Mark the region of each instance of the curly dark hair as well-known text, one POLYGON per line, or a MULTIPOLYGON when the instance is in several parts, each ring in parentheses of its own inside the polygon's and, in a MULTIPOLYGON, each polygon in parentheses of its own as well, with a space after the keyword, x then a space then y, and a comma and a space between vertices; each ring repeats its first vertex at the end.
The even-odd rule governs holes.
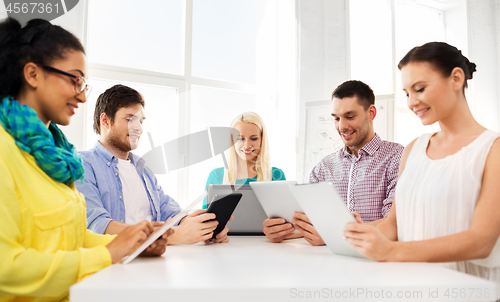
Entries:
POLYGON ((42 65, 50 65, 54 60, 63 59, 70 50, 85 52, 83 47, 79 40, 72 34, 59 26, 56 26, 45 20, 39 19, 30 20, 23 28, 17 20, 12 18, 8 18, 0 23, 0 100, 7 96, 17 97, 24 85, 23 69, 26 64, 30 62, 42 65))

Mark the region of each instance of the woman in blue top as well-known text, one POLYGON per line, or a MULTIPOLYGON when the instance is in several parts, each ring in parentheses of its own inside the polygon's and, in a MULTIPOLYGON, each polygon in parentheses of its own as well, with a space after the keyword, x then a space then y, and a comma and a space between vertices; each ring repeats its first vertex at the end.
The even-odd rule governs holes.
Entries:
MULTIPOLYGON (((209 184, 237 184, 246 185, 253 181, 286 180, 285 176, 282 170, 271 166, 270 159, 269 145, 266 128, 260 116, 253 112, 245 112, 234 119, 230 127, 238 130, 241 133, 239 137, 231 137, 233 144, 229 150, 229 169, 224 169, 224 167, 216 168, 210 173, 206 183, 206 189, 209 184)), ((203 209, 207 208, 207 199, 204 200, 203 209)))

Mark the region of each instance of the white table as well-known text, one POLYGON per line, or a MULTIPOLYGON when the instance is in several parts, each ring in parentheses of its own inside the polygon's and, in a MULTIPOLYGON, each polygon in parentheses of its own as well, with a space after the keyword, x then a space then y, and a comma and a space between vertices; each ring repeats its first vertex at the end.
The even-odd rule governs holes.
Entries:
POLYGON ((325 246, 315 248, 302 239, 296 239, 277 244, 270 243, 265 237, 238 237, 232 236, 229 243, 223 244, 169 246, 162 258, 139 258, 127 265, 113 265, 87 278, 71 287, 70 298, 72 302, 129 301, 171 301, 175 302, 194 301, 313 301, 309 297, 329 301, 493 301, 496 284, 479 278, 425 263, 378 263, 367 260, 335 255, 325 246), (489 292, 489 299, 484 296, 489 292))

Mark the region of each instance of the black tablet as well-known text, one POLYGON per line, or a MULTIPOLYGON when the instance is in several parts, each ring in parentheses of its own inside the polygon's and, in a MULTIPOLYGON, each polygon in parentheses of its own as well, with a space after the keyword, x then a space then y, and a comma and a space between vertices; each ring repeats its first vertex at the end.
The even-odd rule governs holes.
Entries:
POLYGON ((222 196, 216 195, 211 202, 207 210, 207 213, 214 213, 216 216, 215 220, 219 222, 214 232, 212 239, 223 230, 231 216, 242 196, 242 193, 230 193, 232 194, 222 196))

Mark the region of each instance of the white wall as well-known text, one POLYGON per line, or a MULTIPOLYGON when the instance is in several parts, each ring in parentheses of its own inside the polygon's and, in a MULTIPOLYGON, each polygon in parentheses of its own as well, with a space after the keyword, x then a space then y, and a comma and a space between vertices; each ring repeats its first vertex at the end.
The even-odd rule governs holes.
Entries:
POLYGON ((334 89, 350 77, 349 40, 346 0, 297 0, 297 16, 299 23, 299 47, 298 66, 299 70, 298 81, 299 90, 298 109, 299 121, 297 125, 298 129, 297 160, 297 182, 307 182, 307 179, 302 179, 304 162, 306 155, 301 153, 305 150, 305 103, 312 101, 329 100, 334 89))
POLYGON ((496 131, 500 130, 500 113, 499 98, 500 94, 499 61, 499 41, 498 20, 500 17, 498 0, 476 0, 467 2, 468 30, 468 58, 477 65, 477 71, 474 75, 474 79, 470 83, 469 97, 475 117, 486 127, 496 131))
POLYGON ((454 6, 444 11, 444 21, 445 25, 446 41, 450 44, 456 47, 462 51, 464 55, 468 56, 468 38, 466 34, 468 30, 467 17, 467 0, 454 0, 454 6))
POLYGON ((329 0, 298 0, 299 34, 299 64, 300 102, 329 99, 334 88, 349 78, 348 39, 346 5, 346 1, 342 0, 331 1, 329 0))
MULTIPOLYGON (((324 100, 330 99, 331 92, 337 85, 350 78, 348 0, 297 0, 297 14, 299 22, 299 98, 298 102, 300 121, 298 125, 299 131, 298 152, 304 150, 305 134, 305 103, 309 101, 324 100)), ((452 44, 463 50, 464 54, 477 64, 478 71, 470 82, 469 97, 469 103, 476 118, 484 125, 493 130, 500 130, 500 57, 500 0, 450 0, 444 15, 447 39, 452 44)), ((299 182, 304 180, 299 178, 303 173, 302 169, 304 156, 298 153, 297 164, 297 174, 299 182)))

